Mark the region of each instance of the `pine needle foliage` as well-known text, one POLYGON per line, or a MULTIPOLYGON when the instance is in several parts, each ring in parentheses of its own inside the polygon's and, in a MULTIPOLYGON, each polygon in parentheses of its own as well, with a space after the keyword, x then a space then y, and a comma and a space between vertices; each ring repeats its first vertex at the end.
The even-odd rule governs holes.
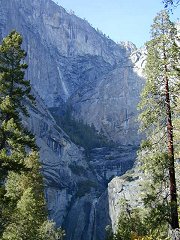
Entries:
POLYGON ((179 79, 180 75, 180 61, 179 63, 180 50, 178 40, 177 30, 173 22, 171 22, 167 11, 161 11, 155 18, 151 30, 152 39, 146 44, 147 48, 147 60, 145 68, 146 83, 141 94, 141 101, 139 105, 140 113, 139 118, 141 129, 146 135, 146 139, 141 144, 141 148, 139 152, 139 158, 143 169, 147 178, 146 187, 146 195, 144 200, 146 205, 152 210, 151 213, 156 221, 153 222, 157 227, 169 223, 172 229, 179 228, 177 205, 177 190, 175 174, 175 156, 177 152, 176 145, 177 137, 175 140, 173 129, 179 127, 176 124, 179 113, 177 113, 177 106, 180 89, 179 79))
POLYGON ((41 172, 41 165, 39 161, 39 156, 38 149, 35 142, 35 137, 23 126, 21 117, 24 116, 29 117, 27 108, 24 104, 25 100, 30 102, 31 104, 35 104, 35 100, 31 93, 31 87, 29 81, 25 79, 25 70, 27 69, 27 65, 25 62, 26 52, 21 48, 22 42, 22 36, 14 30, 8 36, 4 38, 0 47, 0 240, 29 240, 60 239, 57 234, 55 226, 47 220, 47 211, 44 197, 43 180, 41 172), (51 238, 47 238, 47 227, 53 233, 51 238))

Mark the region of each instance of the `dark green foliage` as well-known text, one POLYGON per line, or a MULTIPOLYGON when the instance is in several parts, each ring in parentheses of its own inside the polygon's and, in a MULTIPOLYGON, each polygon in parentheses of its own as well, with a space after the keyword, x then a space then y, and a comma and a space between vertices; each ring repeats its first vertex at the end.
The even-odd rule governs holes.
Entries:
MULTIPOLYGON (((37 149, 34 136, 24 127, 21 121, 22 116, 28 117, 28 112, 24 102, 25 100, 34 105, 35 98, 30 94, 31 89, 30 82, 24 79, 25 73, 27 66, 24 62, 26 55, 25 51, 21 49, 22 39, 21 35, 14 31, 4 38, 0 47, 0 240, 46 240, 45 233, 48 226, 55 235, 56 231, 54 227, 47 219, 47 213, 44 196, 43 181, 40 171, 39 155, 37 149)), ((55 237, 50 239, 55 240, 59 238, 55 237)))
MULTIPOLYGON (((26 53, 21 49, 22 37, 17 32, 13 31, 7 37, 3 39, 2 45, 0 45, 0 177, 1 183, 0 187, 1 191, 1 221, 0 219, 1 227, 1 236, 3 232, 3 238, 4 240, 7 232, 11 233, 9 228, 13 223, 16 218, 16 223, 18 226, 18 218, 21 216, 18 213, 17 206, 21 201, 24 196, 24 191, 16 192, 16 187, 19 186, 20 179, 22 180, 25 175, 29 176, 29 174, 37 171, 37 178, 41 178, 39 174, 39 167, 38 158, 36 158, 37 163, 33 166, 29 161, 35 161, 33 157, 37 149, 34 138, 22 125, 20 114, 21 113, 28 117, 27 109, 23 104, 24 97, 33 102, 34 98, 30 93, 30 85, 29 81, 24 80, 25 70, 28 66, 23 61, 26 55, 26 53), (22 179, 19 177, 22 176, 22 179)), ((43 211, 40 207, 39 213, 43 215, 45 214, 44 201, 40 193, 36 201, 41 200, 43 211)), ((43 192, 42 188, 39 193, 43 192)), ((13 229, 16 229, 14 225, 13 229)), ((13 239, 12 235, 10 239, 13 239)), ((30 177, 31 180, 34 179, 30 177)))
POLYGON ((118 221, 116 233, 112 234, 110 228, 108 228, 106 229, 107 233, 107 237, 106 240, 126 240, 145 239, 147 238, 142 238, 148 235, 148 232, 146 220, 143 215, 142 213, 142 209, 141 208, 131 209, 128 203, 125 199, 123 199, 120 201, 121 207, 121 212, 119 216, 118 221))
POLYGON ((6 211, 6 219, 2 240, 10 239, 14 240, 23 239, 39 239, 39 229, 44 222, 46 221, 47 217, 47 213, 45 205, 43 190, 42 177, 39 172, 39 168, 38 157, 37 153, 31 152, 27 158, 26 163, 29 168, 29 172, 24 172, 22 171, 19 173, 9 170, 5 185, 6 193, 4 198, 6 203, 4 210, 6 211))
POLYGON ((139 209, 131 209, 128 204, 126 200, 122 200, 121 203, 121 213, 119 217, 117 229, 117 231, 115 235, 115 239, 133 239, 133 237, 134 235, 139 236, 144 236, 147 234, 147 230, 145 226, 145 223, 143 217, 142 217, 139 209))
POLYGON ((27 54, 20 48, 22 41, 22 37, 18 34, 16 32, 12 32, 7 38, 3 39, 3 43, 0 47, 0 119, 1 123, 0 132, 0 159, 1 157, 0 166, 0 171, 1 177, 6 176, 8 170, 13 170, 17 171, 19 169, 25 168, 24 164, 22 160, 26 155, 25 146, 32 147, 35 151, 36 147, 34 140, 34 137, 24 129, 21 122, 20 113, 21 112, 27 116, 28 114, 26 109, 23 103, 23 99, 27 98, 31 101, 35 100, 30 93, 30 85, 29 81, 24 80, 24 71, 28 66, 22 62, 27 54))
POLYGON ((50 110, 56 120, 57 124, 66 132, 74 143, 78 145, 83 147, 86 151, 87 153, 93 148, 101 147, 105 146, 109 146, 113 145, 113 143, 108 141, 108 139, 104 136, 102 132, 98 133, 99 132, 95 129, 94 125, 88 126, 90 125, 86 124, 81 120, 77 120, 72 117, 72 111, 70 106, 63 114, 59 115, 56 108, 51 108, 50 110))
MULTIPOLYGON (((177 43, 177 31, 174 24, 170 21, 168 13, 162 10, 155 18, 152 27, 152 40, 147 43, 147 57, 145 69, 146 82, 141 94, 141 101, 139 105, 140 113, 139 118, 141 126, 141 130, 146 133, 146 139, 142 141, 138 155, 138 159, 140 164, 140 168, 143 172, 143 182, 142 191, 143 209, 131 209, 126 202, 122 203, 122 209, 120 214, 116 233, 109 239, 118 240, 161 240, 170 239, 168 236, 169 228, 173 229, 178 228, 176 193, 176 184, 175 177, 172 172, 175 171, 174 160, 174 156, 179 157, 177 148, 174 142, 179 141, 179 134, 176 133, 173 143, 173 129, 179 129, 179 121, 175 118, 179 117, 179 110, 178 103, 180 94, 179 77, 179 59, 180 49, 177 43), (175 146, 174 151, 172 146, 175 146), (174 189, 172 190, 172 185, 174 189)), ((130 176, 125 174, 125 177, 130 176)))
POLYGON ((162 212, 162 209, 156 209, 157 213, 153 215, 151 211, 150 212, 146 209, 140 208, 142 207, 132 209, 129 205, 126 199, 121 199, 120 203, 121 205, 121 211, 119 216, 117 225, 117 229, 115 233, 112 233, 111 229, 107 227, 107 236, 106 240, 160 240, 170 240, 167 236, 168 225, 161 225, 162 221, 160 218, 159 211, 162 212), (157 226, 157 220, 159 220, 159 229, 157 226), (158 215, 160 219, 155 219, 158 215))
POLYGON ((154 226, 158 229, 162 227, 166 228, 168 222, 172 228, 176 228, 178 225, 176 199, 176 189, 174 159, 174 155, 176 154, 176 150, 173 140, 173 127, 175 127, 175 115, 180 88, 178 83, 179 73, 179 58, 180 50, 177 44, 177 30, 174 24, 170 21, 168 13, 165 11, 161 11, 155 18, 151 30, 152 36, 152 40, 147 43, 147 60, 145 68, 146 82, 143 90, 141 94, 141 101, 139 105, 141 112, 139 116, 142 131, 146 132, 146 140, 142 142, 138 156, 146 177, 146 185, 144 189, 146 193, 146 197, 144 199, 145 206, 149 209, 151 209, 150 215, 154 222, 154 226), (174 223, 174 219, 176 219, 176 223, 174 223))

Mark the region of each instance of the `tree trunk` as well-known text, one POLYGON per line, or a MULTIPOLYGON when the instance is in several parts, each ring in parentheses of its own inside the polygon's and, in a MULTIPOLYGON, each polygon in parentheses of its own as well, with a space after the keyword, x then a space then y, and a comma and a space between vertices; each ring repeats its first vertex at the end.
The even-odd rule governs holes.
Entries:
POLYGON ((179 227, 178 217, 177 200, 177 195, 176 182, 175 175, 174 156, 173 135, 173 128, 171 114, 171 110, 169 92, 169 86, 167 74, 167 67, 165 64, 165 70, 166 74, 165 81, 166 101, 166 107, 167 125, 167 131, 168 149, 169 168, 169 172, 170 190, 170 195, 171 213, 171 225, 172 229, 180 228, 179 227))

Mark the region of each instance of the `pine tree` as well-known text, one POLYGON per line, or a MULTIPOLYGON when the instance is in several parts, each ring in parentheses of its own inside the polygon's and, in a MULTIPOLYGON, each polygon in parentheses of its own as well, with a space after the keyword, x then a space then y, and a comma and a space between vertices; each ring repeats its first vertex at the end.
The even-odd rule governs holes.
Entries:
POLYGON ((47 232, 46 229, 54 233, 54 238, 50 239, 59 239, 55 227, 47 219, 47 213, 44 196, 43 187, 43 179, 40 171, 40 167, 38 149, 36 145, 34 136, 23 126, 21 117, 24 116, 28 117, 28 112, 26 107, 24 104, 25 101, 34 104, 35 100, 31 93, 30 81, 25 80, 25 71, 28 65, 24 63, 26 55, 25 51, 21 48, 22 42, 22 36, 15 31, 13 31, 5 38, 4 38, 0 47, 0 239, 5 240, 28 240, 42 240, 46 239, 47 232))
POLYGON ((29 81, 24 80, 24 70, 28 67, 23 61, 26 56, 25 50, 21 50, 22 38, 17 32, 12 32, 7 38, 3 39, 3 43, 0 47, 0 122, 1 120, 0 134, 1 166, 1 174, 6 177, 7 171, 12 169, 17 170, 22 167, 24 167, 22 160, 26 155, 25 148, 21 147, 24 145, 34 149, 36 148, 34 138, 22 125, 20 115, 20 111, 27 116, 28 114, 23 102, 24 97, 32 101, 34 100, 32 95, 30 94, 30 90, 31 90, 29 81))
POLYGON ((141 129, 145 131, 147 140, 142 142, 139 157, 143 164, 145 172, 148 175, 150 188, 145 201, 153 208, 152 217, 158 221, 155 222, 160 224, 164 221, 168 221, 173 229, 179 228, 177 205, 177 193, 174 162, 175 164, 174 153, 175 155, 173 136, 173 120, 175 116, 174 112, 177 102, 177 98, 179 94, 179 86, 178 82, 179 78, 179 58, 180 50, 177 44, 177 31, 174 24, 170 21, 168 13, 165 11, 161 11, 155 18, 152 27, 152 40, 147 43, 147 61, 145 69, 146 83, 141 95, 141 100, 139 107, 142 111, 139 117, 141 124, 141 129))
POLYGON ((165 8, 172 7, 176 7, 180 4, 180 0, 163 0, 163 1, 165 8))

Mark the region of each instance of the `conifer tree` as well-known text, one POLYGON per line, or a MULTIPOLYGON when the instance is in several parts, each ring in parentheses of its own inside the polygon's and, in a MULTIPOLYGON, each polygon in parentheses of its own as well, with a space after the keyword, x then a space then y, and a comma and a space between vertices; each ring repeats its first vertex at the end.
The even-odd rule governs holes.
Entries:
POLYGON ((38 149, 36 145, 34 136, 22 125, 21 119, 22 115, 28 117, 28 112, 26 106, 24 105, 24 101, 34 104, 35 100, 31 93, 30 81, 25 80, 25 70, 28 66, 24 62, 26 55, 25 51, 21 48, 22 40, 22 36, 15 31, 13 31, 5 38, 4 38, 0 47, 0 239, 5 240, 42 240, 46 239, 47 231, 52 231, 55 237, 49 239, 59 239, 54 225, 47 220, 47 212, 44 198, 43 187, 43 180, 40 171, 40 167, 38 149))
POLYGON ((180 0, 163 0, 163 1, 165 8, 172 7, 176 7, 180 4, 180 0))
POLYGON ((177 98, 179 94, 179 58, 180 50, 177 44, 177 31, 174 24, 170 21, 168 13, 165 11, 161 11, 155 18, 151 30, 152 40, 147 43, 147 61, 145 69, 146 81, 144 88, 141 95, 141 100, 139 107, 142 111, 139 117, 141 124, 141 129, 145 131, 147 140, 142 142, 139 156, 143 164, 145 172, 148 175, 150 188, 145 201, 152 207, 152 218, 157 220, 156 223, 161 224, 162 221, 168 221, 173 229, 179 228, 177 205, 177 191, 175 175, 175 161, 174 157, 175 153, 173 137, 173 123, 175 115, 174 112, 177 102, 177 98))

